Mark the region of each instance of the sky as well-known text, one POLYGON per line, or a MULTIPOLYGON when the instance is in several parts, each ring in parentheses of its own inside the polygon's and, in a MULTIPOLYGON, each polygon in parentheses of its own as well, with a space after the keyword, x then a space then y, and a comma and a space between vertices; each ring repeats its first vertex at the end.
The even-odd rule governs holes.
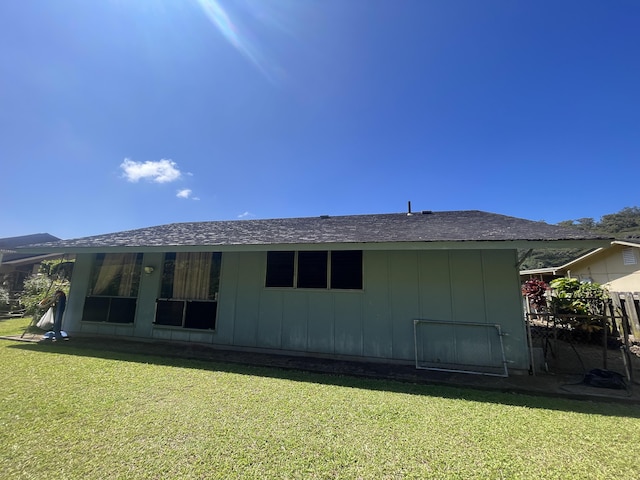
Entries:
POLYGON ((640 204, 640 2, 631 0, 108 0, 25 0, 0 2, 0 238, 44 232, 66 239, 178 222, 405 212, 410 201, 413 211, 480 210, 551 223, 587 217, 595 218, 640 204))

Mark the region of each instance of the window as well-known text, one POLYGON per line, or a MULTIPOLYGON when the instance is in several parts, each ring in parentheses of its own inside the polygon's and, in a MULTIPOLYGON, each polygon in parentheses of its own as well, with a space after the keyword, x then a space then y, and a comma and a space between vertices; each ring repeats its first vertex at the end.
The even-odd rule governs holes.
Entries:
POLYGON ((359 290, 363 289, 362 258, 362 251, 358 250, 348 251, 301 251, 267 252, 266 287, 287 287, 325 289, 344 289, 359 290))
POLYGON ((626 265, 635 265, 637 264, 637 260, 634 249, 632 248, 625 248, 622 252, 623 260, 623 264, 626 265))
POLYGON ((90 295, 97 296, 137 297, 141 271, 142 258, 142 254, 98 254, 94 266, 92 277, 92 287, 90 295))
POLYGON ((215 329, 221 264, 221 252, 195 252, 193 253, 166 253, 163 269, 160 299, 157 300, 155 324, 159 325, 195 329, 215 329))
POLYGON ((211 330, 215 329, 217 313, 217 302, 211 301, 157 299, 155 325, 169 326, 193 329, 207 329, 211 330))
POLYGON ((272 251, 267 253, 267 261, 266 284, 267 287, 293 287, 295 251, 284 251, 280 252, 272 251))
POLYGON ((92 322, 103 322, 125 324, 130 324, 134 322, 137 302, 135 298, 88 296, 85 301, 82 320, 92 322))
POLYGON ((91 278, 91 289, 85 300, 82 319, 84 321, 129 324, 134 322, 140 278, 142 261, 142 254, 97 254, 91 278))
POLYGON ((327 288, 327 265, 328 251, 305 251, 303 252, 298 252, 298 267, 297 288, 327 288))
POLYGON ((331 288, 336 289, 362 289, 362 251, 337 251, 331 252, 331 288))
POLYGON ((221 253, 203 252, 201 253, 166 253, 165 258, 162 279, 161 298, 201 300, 217 300, 221 261, 221 253))

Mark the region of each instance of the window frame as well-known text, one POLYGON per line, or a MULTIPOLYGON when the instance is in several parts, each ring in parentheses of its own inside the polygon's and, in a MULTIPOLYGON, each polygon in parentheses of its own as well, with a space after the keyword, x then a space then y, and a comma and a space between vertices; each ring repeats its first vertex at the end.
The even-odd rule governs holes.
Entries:
POLYGON ((297 251, 285 250, 287 251, 267 251, 267 258, 265 280, 265 287, 270 288, 294 288, 296 276, 297 251), (290 283, 288 280, 290 274, 290 283), (281 270, 277 271, 279 267, 281 270))
POLYGON ((195 331, 200 332, 211 332, 216 331, 218 318, 218 301, 210 300, 191 300, 173 299, 157 298, 156 303, 153 325, 155 327, 195 331), (203 321, 201 316, 193 315, 193 309, 206 308, 211 310, 211 316, 207 318, 203 321), (179 306, 180 313, 166 311, 172 307, 179 306))
POLYGON ((309 290, 362 291, 364 290, 364 255, 363 250, 358 249, 350 250, 279 250, 267 251, 265 271, 265 279, 264 288, 271 289, 284 289, 309 290), (300 280, 300 258, 309 258, 323 254, 325 254, 324 265, 325 263, 325 272, 320 275, 326 278, 323 286, 310 286, 307 281, 309 277, 300 280), (359 264, 359 274, 356 282, 357 286, 333 286, 336 284, 344 285, 352 282, 352 279, 337 279, 334 270, 334 254, 341 255, 348 255, 349 251, 358 256, 356 263, 359 264), (293 269, 290 280, 286 282, 281 281, 276 286, 268 280, 278 278, 280 281, 284 276, 279 272, 274 272, 273 267, 277 268, 276 264, 270 263, 270 259, 284 256, 285 254, 292 255, 293 260, 293 269))
POLYGON ((100 252, 94 257, 88 289, 83 306, 81 321, 88 323, 104 323, 114 325, 130 326, 134 324, 136 319, 137 305, 142 273, 143 254, 139 252, 128 254, 113 254, 100 252), (133 258, 132 262, 125 263, 123 268, 108 279, 109 275, 103 276, 102 268, 108 269, 114 266, 109 260, 115 258, 110 255, 129 255, 133 258), (122 287, 122 276, 127 274, 126 269, 131 278, 127 296, 119 292, 122 287), (105 281, 105 285, 95 293, 100 281, 105 281), (117 292, 112 288, 117 284, 117 292), (119 280, 114 283, 115 278, 119 280))
MULTIPOLYGON (((138 297, 142 274, 142 270, 143 254, 140 252, 130 254, 125 254, 134 256, 134 261, 127 265, 132 265, 130 274, 132 275, 131 286, 130 284, 128 295, 122 295, 119 293, 104 292, 96 293, 95 291, 101 276, 101 270, 109 267, 104 264, 107 255, 118 255, 120 254, 100 253, 96 254, 93 262, 88 292, 86 296, 91 297, 126 298, 136 298, 138 297)), ((122 275, 122 271, 113 277, 118 277, 118 289, 121 289, 122 275)), ((105 287, 111 289, 113 280, 105 287)))
MULTIPOLYGON (((199 253, 201 252, 165 252, 163 257, 161 278, 159 298, 171 300, 200 301, 217 301, 220 283, 222 258, 222 252, 203 252, 211 254, 209 269, 207 293, 205 298, 196 298, 190 295, 175 295, 176 281, 176 265, 179 260, 177 255, 180 253, 184 254, 199 253)), ((193 275, 197 268, 198 260, 188 257, 181 260, 187 262, 188 275, 193 275)))
POLYGON ((312 251, 299 251, 296 256, 295 271, 295 288, 300 289, 309 289, 320 290, 330 288, 329 282, 330 276, 329 270, 330 268, 330 253, 326 250, 314 250, 312 251), (324 269, 321 268, 324 264, 324 269))
MULTIPOLYGON (((182 252, 165 252, 162 264, 162 277, 159 288, 159 296, 156 300, 153 327, 195 331, 195 332, 212 332, 217 330, 220 281, 222 274, 222 251, 212 251, 210 259, 207 293, 206 298, 193 298, 189 295, 169 296, 165 295, 171 290, 171 295, 175 294, 176 272, 176 261, 187 261, 187 275, 193 275, 198 266, 197 257, 186 256, 180 259, 178 254, 182 252), (211 316, 202 321, 202 314, 196 311, 203 308, 210 311, 211 316), (168 311, 179 305, 179 311, 168 311)), ((200 252, 183 252, 187 254, 200 252)))

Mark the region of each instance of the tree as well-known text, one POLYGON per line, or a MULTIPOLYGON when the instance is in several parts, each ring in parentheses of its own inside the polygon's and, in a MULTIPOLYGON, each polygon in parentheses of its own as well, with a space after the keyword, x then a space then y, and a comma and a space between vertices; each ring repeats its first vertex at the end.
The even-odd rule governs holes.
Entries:
MULTIPOLYGON (((584 231, 608 235, 620 239, 624 239, 630 236, 640 235, 640 207, 625 207, 620 212, 604 215, 599 222, 590 217, 585 217, 574 220, 565 220, 557 223, 558 226, 580 229, 584 231)), ((572 249, 546 249, 542 250, 534 250, 530 256, 522 263, 521 270, 560 266, 578 257, 587 251, 572 249)), ((520 252, 521 256, 525 252, 520 252)))
POLYGON ((640 229, 640 207, 625 207, 620 212, 612 214, 604 215, 597 226, 599 230, 614 233, 628 232, 636 229, 640 229))
POLYGON ((52 260, 42 262, 39 273, 32 275, 25 280, 23 290, 19 297, 20 304, 25 310, 25 315, 30 316, 41 314, 42 310, 39 306, 40 301, 52 294, 57 290, 63 290, 68 296, 70 283, 70 272, 73 265, 69 266, 69 262, 61 260, 52 260), (66 265, 66 269, 61 267, 66 265))

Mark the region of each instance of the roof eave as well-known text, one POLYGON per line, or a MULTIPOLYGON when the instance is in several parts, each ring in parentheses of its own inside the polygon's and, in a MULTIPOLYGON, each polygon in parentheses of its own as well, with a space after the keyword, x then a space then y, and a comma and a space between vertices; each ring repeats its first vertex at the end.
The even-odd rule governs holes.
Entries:
POLYGON ((176 245, 94 246, 48 246, 20 248, 15 249, 21 253, 44 254, 75 254, 111 252, 115 253, 138 252, 150 252, 211 251, 230 252, 278 250, 324 250, 331 249, 360 250, 442 250, 513 249, 580 248, 585 249, 598 248, 610 245, 611 239, 566 239, 562 240, 488 240, 454 241, 357 242, 294 243, 219 244, 199 245, 176 245))
POLYGON ((555 267, 548 267, 546 268, 530 269, 526 270, 522 270, 520 271, 520 275, 528 275, 543 274, 547 274, 556 275, 559 268, 555 267))
POLYGON ((45 260, 52 259, 62 256, 65 253, 61 252, 59 253, 36 254, 32 256, 15 259, 11 259, 7 260, 5 256, 2 262, 2 265, 11 265, 15 266, 24 265, 41 262, 45 260))
POLYGON ((617 241, 613 241, 612 244, 616 244, 618 245, 631 247, 640 248, 640 243, 628 242, 630 241, 615 240, 617 241))

